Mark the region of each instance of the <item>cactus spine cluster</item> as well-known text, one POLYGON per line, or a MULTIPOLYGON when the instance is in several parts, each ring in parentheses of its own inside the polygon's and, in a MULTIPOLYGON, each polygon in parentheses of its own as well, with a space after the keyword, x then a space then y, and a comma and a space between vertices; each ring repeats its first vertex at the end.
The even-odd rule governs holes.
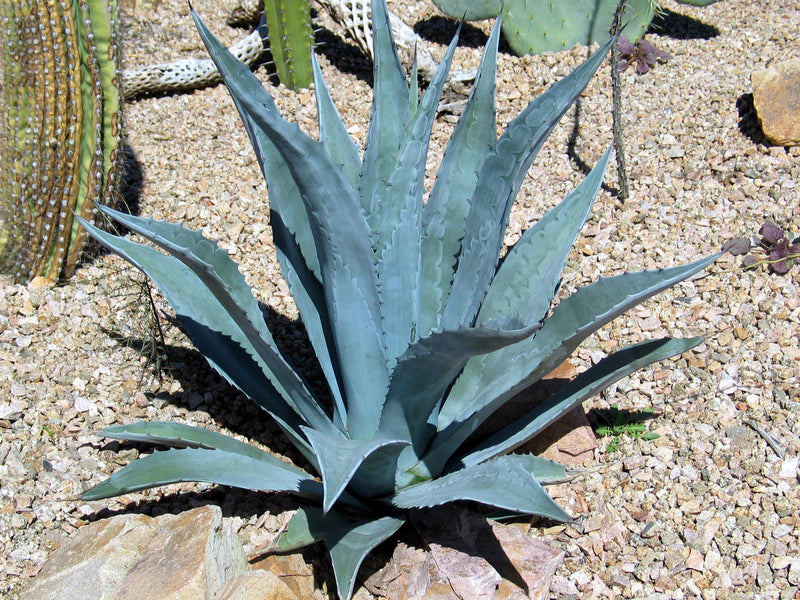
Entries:
POLYGON ((115 182, 114 174, 120 127, 120 97, 117 85, 116 0, 28 0, 16 1, 4 0, 0 6, 0 63, 2 67, 2 102, 4 106, 0 121, 0 270, 22 282, 39 275, 53 281, 70 275, 78 260, 85 232, 74 219, 75 214, 91 220, 95 203, 108 202, 115 182))

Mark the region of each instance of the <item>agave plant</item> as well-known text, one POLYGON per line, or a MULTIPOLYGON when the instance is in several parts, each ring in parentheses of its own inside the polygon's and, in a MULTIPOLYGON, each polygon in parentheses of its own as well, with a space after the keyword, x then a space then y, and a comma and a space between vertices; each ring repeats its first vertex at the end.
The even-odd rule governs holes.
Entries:
POLYGON ((570 518, 547 494, 542 486, 565 475, 563 466, 533 455, 509 453, 586 399, 634 370, 693 348, 701 339, 662 339, 625 347, 584 372, 561 390, 491 436, 474 443, 476 429, 510 398, 538 381, 569 356, 583 339, 629 308, 701 270, 717 257, 665 270, 630 273, 600 280, 553 304, 562 268, 600 186, 608 153, 580 185, 536 223, 499 261, 509 214, 526 171, 545 139, 603 61, 609 43, 531 104, 496 138, 495 77, 499 25, 491 33, 469 101, 454 131, 427 201, 422 196, 428 141, 439 98, 457 44, 454 40, 427 90, 420 96, 414 78, 407 82, 392 41, 385 2, 373 3, 375 51, 374 103, 363 160, 332 103, 316 61, 313 68, 321 139, 312 139, 280 116, 271 98, 248 68, 235 60, 194 15, 201 36, 232 94, 268 183, 270 220, 279 260, 329 387, 331 401, 324 405, 275 343, 248 285, 225 251, 199 233, 175 224, 136 217, 105 208, 101 210, 166 252, 85 225, 92 235, 149 275, 161 290, 196 346, 222 375, 273 417, 319 477, 233 438, 177 423, 143 422, 104 429, 103 436, 165 445, 172 448, 140 458, 83 494, 85 500, 95 500, 173 482, 204 481, 256 490, 292 492, 310 500, 296 513, 275 547, 285 551, 323 540, 329 549, 340 597, 351 597, 358 568, 367 554, 401 527, 409 510, 466 499, 513 514, 533 514, 564 522, 570 518))

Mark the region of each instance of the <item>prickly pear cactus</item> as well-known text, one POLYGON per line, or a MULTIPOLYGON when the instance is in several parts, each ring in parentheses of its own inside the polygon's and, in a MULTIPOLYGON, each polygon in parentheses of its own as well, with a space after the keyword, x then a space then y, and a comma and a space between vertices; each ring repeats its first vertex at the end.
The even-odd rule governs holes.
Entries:
POLYGON ((270 49, 278 77, 281 83, 294 90, 308 87, 312 80, 311 48, 314 42, 309 0, 264 0, 265 13, 268 30, 270 49))
MULTIPOLYGON (((444 0, 433 0, 437 7, 450 17, 458 19, 475 20, 495 17, 502 14, 504 36, 517 55, 542 53, 548 51, 559 51, 575 45, 606 41, 609 37, 609 31, 618 0, 444 0)), ((628 0, 623 22, 627 22, 626 35, 632 39, 641 38, 651 21, 657 8, 656 0, 628 0)))
POLYGON ((40 275, 51 281, 71 275, 79 256, 86 232, 74 221, 75 214, 91 220, 95 203, 108 203, 115 180, 114 174, 119 135, 120 97, 117 85, 116 0, 73 0, 69 2, 51 2, 43 0, 3 1, 0 5, 0 60, 2 83, 0 94, 0 183, 0 270, 22 282, 40 275))
POLYGON ((501 12, 503 4, 503 0, 433 0, 434 4, 447 15, 455 19, 462 19, 468 21, 496 18, 501 12))
MULTIPOLYGON (((566 2, 555 0, 504 0, 502 11, 504 35, 514 51, 519 55, 565 50, 577 44, 587 45, 593 42, 603 42, 610 38, 609 31, 618 0, 573 0, 566 2)), ((655 13, 656 3, 652 0, 628 0, 622 23, 628 23, 624 33, 631 39, 637 39, 644 34, 655 13)))

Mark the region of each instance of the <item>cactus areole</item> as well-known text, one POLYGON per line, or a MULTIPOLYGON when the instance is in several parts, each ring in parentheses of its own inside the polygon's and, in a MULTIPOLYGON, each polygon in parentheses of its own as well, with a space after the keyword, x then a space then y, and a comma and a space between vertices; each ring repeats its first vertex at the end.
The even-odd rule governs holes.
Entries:
POLYGON ((295 493, 307 499, 275 546, 284 552, 322 540, 330 552, 339 596, 350 598, 364 556, 403 526, 407 511, 465 499, 513 514, 535 514, 561 522, 570 518, 542 487, 565 476, 565 467, 544 458, 511 452, 589 397, 633 371, 696 346, 701 339, 660 339, 627 346, 591 367, 551 397, 485 439, 475 442, 472 434, 498 407, 557 367, 589 335, 631 307, 705 268, 715 257, 664 270, 636 272, 598 280, 551 306, 567 257, 599 189, 608 153, 574 191, 530 228, 499 262, 511 206, 533 157, 604 59, 608 44, 524 109, 497 138, 495 112, 495 79, 499 25, 491 33, 470 99, 453 133, 426 203, 422 199, 428 142, 439 98, 456 46, 455 39, 424 95, 407 82, 392 40, 385 2, 373 2, 375 61, 374 99, 366 150, 362 157, 333 105, 316 61, 313 66, 321 139, 313 139, 280 116, 273 101, 248 68, 233 58, 195 15, 196 25, 240 112, 268 184, 271 227, 280 264, 330 389, 331 407, 324 406, 275 343, 248 285, 226 252, 200 234, 177 225, 102 209, 106 214, 157 246, 138 244, 85 223, 90 234, 148 274, 172 306, 185 331, 216 370, 272 416, 315 471, 310 473, 231 437, 179 423, 143 422, 104 429, 102 436, 169 446, 135 461, 81 496, 91 501, 178 481, 203 481, 255 490, 295 493))

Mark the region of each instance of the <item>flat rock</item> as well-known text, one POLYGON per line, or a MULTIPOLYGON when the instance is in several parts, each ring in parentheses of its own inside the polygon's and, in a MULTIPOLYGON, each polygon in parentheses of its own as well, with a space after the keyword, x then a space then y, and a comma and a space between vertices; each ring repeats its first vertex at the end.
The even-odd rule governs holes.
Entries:
POLYGON ((253 570, 236 575, 224 583, 221 589, 213 596, 213 600, 295 600, 306 599, 306 597, 296 595, 288 585, 283 581, 281 577, 269 571, 261 570, 253 570))
POLYGON ((74 537, 66 539, 51 555, 36 578, 19 596, 24 600, 85 600, 89 598, 101 600, 212 600, 225 582, 248 568, 242 545, 232 530, 224 525, 219 507, 205 506, 174 515, 163 515, 156 518, 135 514, 120 515, 85 525, 74 537))
POLYGON ((550 581, 563 558, 563 552, 529 536, 515 525, 505 525, 489 521, 479 513, 446 506, 412 513, 411 521, 424 541, 428 551, 399 543, 389 563, 365 582, 365 587, 375 596, 397 600, 459 600, 463 598, 474 600, 542 600, 548 597, 550 581))
POLYGON ((301 553, 294 553, 290 554, 281 554, 269 555, 252 564, 252 569, 266 571, 277 577, 299 598, 306 600, 322 597, 321 593, 315 586, 315 577, 312 568, 304 559, 301 553))
POLYGON ((800 144, 800 59, 794 59, 772 65, 766 69, 754 72, 751 77, 753 88, 753 102, 764 134, 771 143, 781 146, 794 146, 800 144))

